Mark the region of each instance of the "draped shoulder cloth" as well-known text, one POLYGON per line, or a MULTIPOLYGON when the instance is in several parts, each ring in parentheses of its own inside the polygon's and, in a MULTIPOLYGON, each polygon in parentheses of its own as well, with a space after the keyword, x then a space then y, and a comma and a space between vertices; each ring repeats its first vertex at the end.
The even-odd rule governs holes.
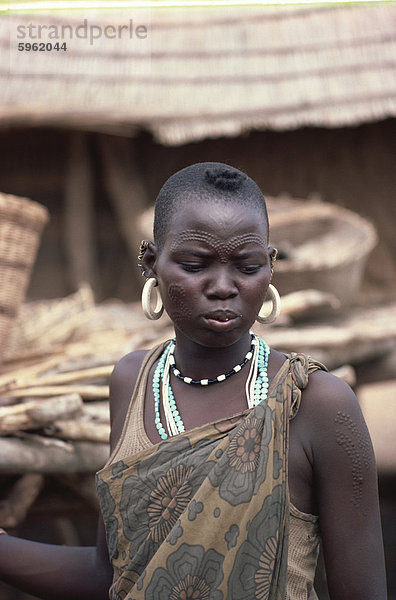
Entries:
MULTIPOLYGON (((114 570, 114 578, 109 600, 237 600, 282 600, 286 593, 289 504, 287 477, 288 422, 298 410, 302 390, 308 383, 308 374, 324 366, 300 354, 291 354, 272 381, 267 399, 257 406, 231 418, 207 424, 166 440, 131 456, 107 464, 97 475, 97 490, 105 524, 109 554, 114 570)), ((152 365, 156 356, 154 348, 152 365)))

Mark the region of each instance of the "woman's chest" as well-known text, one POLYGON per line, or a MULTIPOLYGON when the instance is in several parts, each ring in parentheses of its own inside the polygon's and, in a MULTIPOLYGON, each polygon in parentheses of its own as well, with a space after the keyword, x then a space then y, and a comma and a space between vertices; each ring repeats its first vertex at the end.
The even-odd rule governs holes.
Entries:
POLYGON ((180 418, 185 430, 188 431, 206 424, 222 420, 240 414, 248 408, 246 397, 244 380, 236 376, 220 386, 213 385, 205 387, 186 384, 174 378, 171 381, 171 398, 163 399, 162 390, 156 391, 151 384, 147 386, 144 403, 144 424, 147 435, 152 443, 157 443, 161 439, 159 433, 160 426, 166 425, 165 406, 168 401, 168 410, 171 402, 172 409, 180 418), (158 413, 160 422, 158 424, 158 413))
MULTIPOLYGON (((228 381, 229 385, 223 387, 214 385, 209 389, 202 390, 177 381, 173 383, 175 401, 177 409, 186 431, 190 430, 210 422, 215 422, 239 414, 247 409, 245 383, 235 377, 234 381, 228 381)), ((302 435, 300 428, 291 420, 289 432, 289 444, 288 477, 291 501, 300 511, 316 515, 315 498, 313 488, 312 467, 308 459, 305 447, 307 441, 302 435)), ((151 385, 147 385, 143 410, 145 431, 151 443, 158 443, 161 439, 158 431, 159 427, 156 421, 156 401, 151 385)), ((162 403, 159 403, 161 425, 165 423, 165 416, 162 403)))

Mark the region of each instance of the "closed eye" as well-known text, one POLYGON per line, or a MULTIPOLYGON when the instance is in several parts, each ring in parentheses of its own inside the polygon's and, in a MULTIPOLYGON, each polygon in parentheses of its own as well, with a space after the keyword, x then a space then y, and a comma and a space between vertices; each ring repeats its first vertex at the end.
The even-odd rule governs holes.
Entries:
POLYGON ((242 266, 238 267, 241 272, 247 274, 252 274, 256 273, 261 269, 261 265, 249 265, 247 266, 242 266))
POLYGON ((204 265, 200 263, 182 263, 179 265, 183 268, 182 269, 188 272, 197 272, 204 268, 204 265))

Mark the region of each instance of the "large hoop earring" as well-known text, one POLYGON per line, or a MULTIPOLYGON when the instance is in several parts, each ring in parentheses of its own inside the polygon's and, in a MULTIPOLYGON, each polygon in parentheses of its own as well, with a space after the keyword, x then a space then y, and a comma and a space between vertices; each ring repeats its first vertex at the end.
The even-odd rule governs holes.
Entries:
MULTIPOLYGON (((271 312, 267 315, 262 314, 262 307, 256 319, 259 323, 268 324, 274 322, 280 313, 281 306, 281 302, 279 293, 274 285, 270 284, 268 288, 268 293, 273 304, 271 312)), ((266 303, 264 301, 263 307, 266 303)))
POLYGON ((151 306, 151 296, 153 288, 157 286, 157 282, 155 278, 151 276, 146 282, 143 288, 142 293, 142 308, 145 315, 149 320, 156 320, 160 318, 162 314, 164 309, 162 300, 158 289, 157 291, 157 300, 155 309, 153 310, 151 306))

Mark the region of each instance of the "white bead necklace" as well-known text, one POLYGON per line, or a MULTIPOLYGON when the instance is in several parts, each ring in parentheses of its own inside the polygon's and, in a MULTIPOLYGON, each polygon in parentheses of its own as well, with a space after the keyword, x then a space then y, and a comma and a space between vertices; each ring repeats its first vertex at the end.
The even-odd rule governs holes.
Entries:
POLYGON ((248 361, 252 359, 254 350, 254 341, 255 337, 252 333, 252 341, 250 349, 245 356, 242 362, 238 364, 229 371, 218 376, 214 378, 209 379, 205 379, 195 380, 190 377, 183 376, 180 371, 176 368, 175 361, 174 353, 175 347, 175 340, 172 340, 169 352, 169 363, 172 369, 174 375, 185 383, 193 385, 195 384, 205 386, 223 381, 227 379, 238 372, 246 365, 248 361))

